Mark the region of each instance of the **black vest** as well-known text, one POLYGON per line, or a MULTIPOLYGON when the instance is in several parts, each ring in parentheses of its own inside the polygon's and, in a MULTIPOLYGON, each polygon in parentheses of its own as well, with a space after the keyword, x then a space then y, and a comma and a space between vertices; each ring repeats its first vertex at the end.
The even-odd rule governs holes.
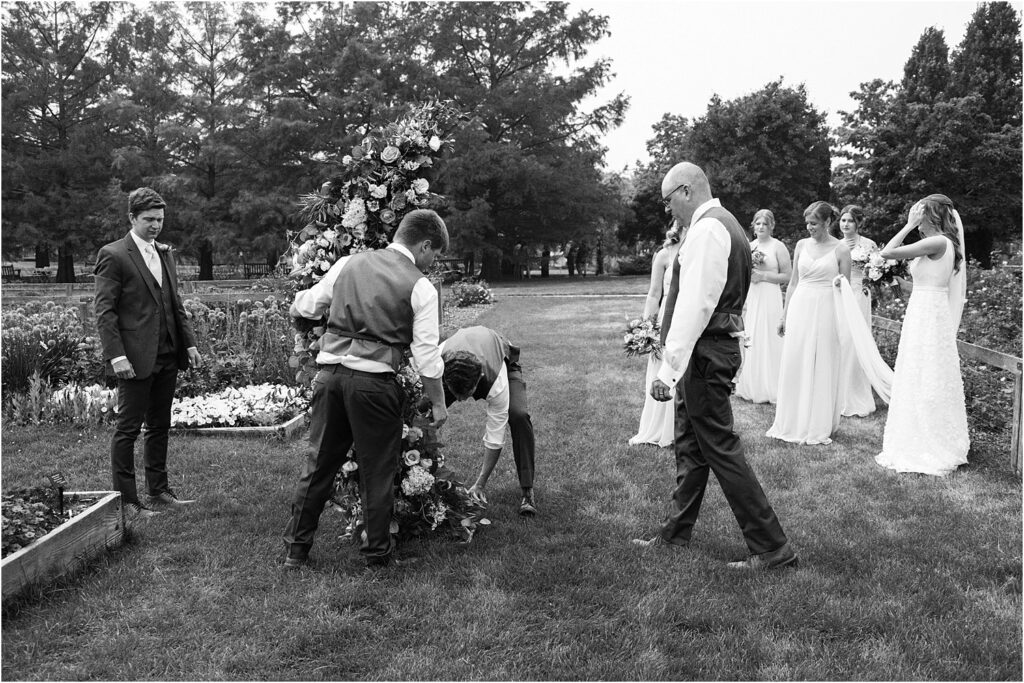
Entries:
POLYGON ((321 350, 340 356, 350 355, 391 365, 396 372, 399 367, 403 353, 412 344, 414 315, 411 298, 416 283, 424 276, 406 255, 392 249, 381 249, 352 255, 337 277, 333 289, 327 329, 320 341, 321 350))
POLYGON ((159 339, 157 356, 176 355, 179 349, 178 344, 178 327, 175 315, 176 306, 170 282, 170 276, 162 258, 158 256, 158 260, 161 264, 163 286, 157 285, 157 289, 160 294, 158 301, 158 306, 160 310, 159 339))
MULTIPOLYGON (((712 207, 700 219, 711 218, 721 223, 728 232, 730 241, 730 251, 728 259, 726 282, 718 303, 702 335, 707 336, 725 335, 744 330, 742 315, 743 308, 750 285, 752 262, 751 252, 748 239, 742 227, 731 213, 720 207, 712 207)), ((661 341, 664 345, 670 327, 679 291, 679 257, 673 261, 672 277, 661 328, 661 341)))
POLYGON ((487 397, 503 366, 509 363, 518 362, 520 349, 496 332, 483 326, 474 326, 460 329, 444 342, 445 351, 468 351, 480 359, 482 366, 482 375, 473 394, 474 400, 481 400, 487 397))

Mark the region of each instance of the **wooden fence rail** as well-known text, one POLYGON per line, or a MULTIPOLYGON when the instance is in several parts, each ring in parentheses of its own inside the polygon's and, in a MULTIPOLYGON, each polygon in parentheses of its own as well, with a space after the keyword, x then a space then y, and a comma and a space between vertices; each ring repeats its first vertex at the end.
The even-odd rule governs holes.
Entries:
MULTIPOLYGON (((1022 414, 1021 404, 1024 387, 1022 383, 1022 359, 1017 357, 973 344, 957 339, 957 346, 960 357, 978 362, 1013 373, 1014 383, 1013 409, 1010 456, 1013 469, 1018 475, 1022 475, 1022 446, 1021 442, 1022 414)), ((897 333, 901 332, 901 323, 878 316, 872 316, 872 326, 876 328, 897 333)))

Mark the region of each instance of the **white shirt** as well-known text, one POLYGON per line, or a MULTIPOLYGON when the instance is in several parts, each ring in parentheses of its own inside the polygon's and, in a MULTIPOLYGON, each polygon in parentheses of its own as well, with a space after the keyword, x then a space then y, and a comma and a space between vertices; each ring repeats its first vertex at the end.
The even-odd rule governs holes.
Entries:
POLYGON ((702 217, 709 209, 721 206, 719 199, 711 199, 698 207, 693 215, 686 239, 679 251, 679 293, 664 346, 662 363, 657 377, 671 389, 675 387, 688 365, 696 342, 706 328, 724 290, 727 278, 731 241, 728 230, 719 220, 702 217))
MULTIPOLYGON (((414 315, 411 349, 414 365, 423 377, 434 379, 442 377, 444 365, 439 347, 439 312, 437 291, 426 277, 422 277, 415 283, 411 296, 411 303, 414 315)), ((291 316, 317 320, 329 311, 334 285, 340 273, 351 257, 347 256, 336 261, 321 280, 310 288, 297 293, 290 310, 291 316)), ((340 364, 355 370, 374 373, 393 372, 393 368, 387 364, 351 355, 340 356, 320 350, 316 360, 320 365, 340 364)), ((399 252, 415 263, 412 253, 404 245, 393 243, 386 248, 399 252)))
MULTIPOLYGON (((499 450, 503 447, 505 439, 505 428, 508 423, 510 396, 506 364, 502 363, 501 369, 485 399, 487 413, 483 443, 486 448, 499 450)), ((441 347, 442 354, 446 343, 442 343, 441 347)))
POLYGON ((157 281, 158 285, 162 286, 162 267, 155 245, 155 241, 147 241, 141 238, 132 230, 129 234, 131 235, 151 272, 157 281), (150 259, 156 259, 156 265, 157 271, 153 273, 153 269, 150 265, 150 259))

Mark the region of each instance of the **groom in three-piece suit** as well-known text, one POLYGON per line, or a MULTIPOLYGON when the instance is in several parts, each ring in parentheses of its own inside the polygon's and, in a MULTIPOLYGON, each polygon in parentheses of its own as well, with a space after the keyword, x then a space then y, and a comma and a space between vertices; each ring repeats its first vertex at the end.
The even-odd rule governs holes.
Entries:
POLYGON ((681 226, 688 226, 687 239, 674 263, 662 327, 663 363, 649 393, 659 402, 675 397, 675 450, 677 473, 672 509, 658 534, 649 539, 633 539, 640 546, 688 547, 704 494, 710 470, 714 472, 740 526, 750 553, 746 559, 728 563, 730 568, 746 570, 795 567, 799 561, 744 454, 743 446, 734 429, 730 398, 734 378, 740 366, 739 338, 743 332, 742 310, 749 287, 752 264, 749 242, 737 220, 712 196, 708 180, 701 168, 687 161, 674 166, 662 181, 662 202, 681 226))
POLYGON ((111 446, 111 460, 114 489, 120 492, 125 509, 132 517, 156 514, 152 507, 168 507, 195 502, 179 499, 169 485, 166 464, 172 402, 178 370, 202 363, 192 328, 179 295, 175 264, 169 247, 155 242, 163 226, 165 202, 155 190, 144 187, 131 191, 128 200, 131 231, 124 237, 99 249, 95 267, 95 311, 97 327, 108 372, 116 376, 118 385, 118 415, 111 446), (134 446, 144 421, 146 425, 144 440, 144 458, 147 495, 145 505, 139 498, 135 479, 134 446))

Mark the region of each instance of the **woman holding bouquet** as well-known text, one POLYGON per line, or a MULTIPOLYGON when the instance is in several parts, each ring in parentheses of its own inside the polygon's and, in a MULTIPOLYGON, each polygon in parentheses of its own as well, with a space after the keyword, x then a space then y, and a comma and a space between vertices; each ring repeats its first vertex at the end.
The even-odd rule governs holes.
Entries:
POLYGON ((830 233, 838 222, 839 214, 828 202, 817 201, 805 209, 804 216, 809 237, 798 241, 794 254, 794 265, 787 293, 783 317, 778 326, 778 335, 784 335, 776 414, 767 436, 798 444, 828 444, 832 433, 838 427, 841 413, 840 386, 840 348, 833 288, 838 274, 849 279, 851 266, 849 247, 830 233))
MULTIPOLYGON (((850 283, 861 312, 870 330, 871 323, 871 293, 864 285, 864 269, 873 252, 877 251, 877 243, 859 233, 865 219, 861 207, 854 205, 847 205, 840 212, 839 226, 843 243, 849 248, 851 256, 851 270, 850 283)), ((841 416, 866 416, 872 413, 876 408, 868 379, 855 355, 847 352, 842 359, 842 376, 841 385, 843 389, 841 416)))
MULTIPOLYGON (((650 353, 647 367, 644 386, 645 401, 637 434, 629 439, 629 445, 649 443, 663 447, 672 445, 674 439, 674 406, 672 401, 658 402, 651 397, 649 391, 651 384, 657 376, 662 361, 650 353)), ((646 319, 655 318, 660 326, 664 315, 665 294, 669 291, 672 269, 672 262, 677 258, 682 240, 678 224, 674 223, 668 231, 663 246, 654 256, 649 290, 641 316, 646 319)))
POLYGON ((902 327, 895 367, 891 399, 883 437, 883 450, 875 459, 880 465, 898 471, 943 476, 966 464, 969 447, 965 401, 956 337, 966 293, 966 270, 963 226, 951 200, 943 194, 933 194, 921 200, 909 212, 907 223, 882 249, 882 256, 891 259, 911 259, 912 290, 902 327), (916 228, 923 238, 911 245, 903 245, 903 240, 916 228))
POLYGON ((783 298, 780 285, 790 280, 792 269, 790 256, 785 244, 773 237, 775 222, 773 213, 767 209, 760 209, 755 213, 752 228, 755 238, 751 243, 753 267, 750 286, 744 308, 744 328, 749 337, 750 347, 744 351, 743 365, 738 376, 736 394, 741 398, 757 403, 776 403, 783 339, 777 334, 777 326, 783 311, 783 298))

